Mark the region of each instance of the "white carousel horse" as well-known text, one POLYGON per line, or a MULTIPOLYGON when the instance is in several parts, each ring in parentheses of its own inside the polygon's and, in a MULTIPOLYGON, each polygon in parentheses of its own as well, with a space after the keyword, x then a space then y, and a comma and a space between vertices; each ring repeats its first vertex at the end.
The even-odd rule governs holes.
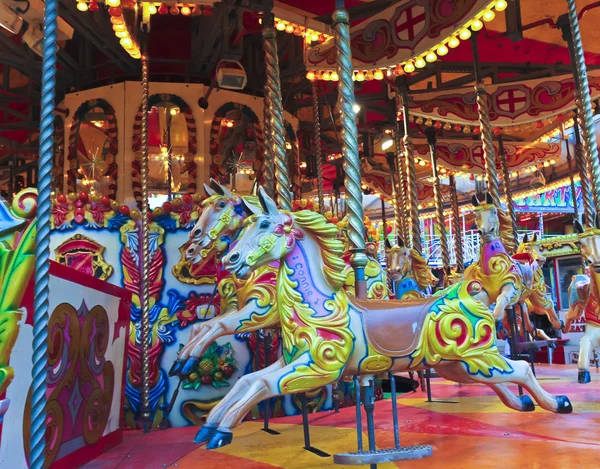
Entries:
POLYGON ((574 227, 579 236, 581 254, 590 267, 588 275, 575 275, 569 287, 569 310, 566 316, 566 322, 563 332, 569 332, 572 322, 584 314, 586 325, 585 333, 580 342, 580 349, 578 363, 578 383, 590 383, 589 362, 590 353, 596 348, 600 347, 600 217, 596 213, 595 220, 595 226, 583 228, 579 221, 575 220, 574 227))
MULTIPOLYGON (((510 382, 524 386, 543 409, 559 413, 569 413, 573 409, 567 396, 552 396, 540 386, 526 362, 510 360, 499 355, 494 338, 494 320, 487 306, 477 298, 486 298, 478 281, 461 282, 429 298, 409 301, 355 300, 348 297, 342 286, 345 280, 342 243, 337 239, 337 229, 317 213, 310 211, 291 213, 278 210, 274 201, 260 187, 259 197, 263 210, 247 207, 253 214, 245 223, 245 228, 235 247, 223 259, 223 266, 238 278, 244 278, 257 268, 280 261, 277 279, 277 302, 283 341, 283 357, 263 370, 243 376, 226 396, 211 412, 196 438, 198 442, 208 442, 208 449, 224 446, 232 441, 232 431, 256 403, 279 395, 306 392, 332 383, 340 378, 359 375, 367 379, 377 373, 416 371, 432 367, 444 378, 464 383, 479 382, 490 386, 508 407, 521 411, 534 411, 533 401, 527 396, 519 397, 505 386, 510 382)), ((218 317, 211 320, 215 326, 222 318, 218 317)))

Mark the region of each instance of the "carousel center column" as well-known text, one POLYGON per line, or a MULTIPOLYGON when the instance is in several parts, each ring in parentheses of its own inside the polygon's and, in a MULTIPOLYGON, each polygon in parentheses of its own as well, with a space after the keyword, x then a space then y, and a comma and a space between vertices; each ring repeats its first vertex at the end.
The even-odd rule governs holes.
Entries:
POLYGON ((350 263, 356 273, 356 298, 366 298, 366 285, 364 271, 367 262, 366 251, 364 217, 361 183, 358 136, 354 107, 355 103, 354 86, 352 78, 353 71, 349 29, 350 29, 348 13, 344 7, 344 0, 336 0, 336 9, 332 16, 335 33, 335 43, 337 51, 338 95, 337 107, 340 113, 343 163, 345 174, 344 184, 346 189, 349 226, 350 249, 351 253, 350 263))

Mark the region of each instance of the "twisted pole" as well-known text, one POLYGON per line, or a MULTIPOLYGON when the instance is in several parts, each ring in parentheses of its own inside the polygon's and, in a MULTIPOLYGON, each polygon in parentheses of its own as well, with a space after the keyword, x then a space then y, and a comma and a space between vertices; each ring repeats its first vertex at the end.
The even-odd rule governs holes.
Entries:
POLYGON ((503 186, 505 194, 508 213, 511 221, 511 225, 514 242, 516 247, 518 244, 518 234, 516 214, 513 201, 512 189, 510 183, 510 177, 508 164, 503 142, 502 136, 498 135, 499 155, 503 177, 503 186))
POLYGON ((585 156, 584 149, 581 140, 581 136, 579 130, 579 126, 576 119, 574 126, 575 144, 575 165, 580 176, 580 183, 582 192, 582 196, 584 215, 584 221, 591 226, 594 220, 594 214, 591 184, 589 177, 588 167, 590 162, 585 156))
POLYGON ((56 73, 58 0, 46 0, 44 14, 44 40, 42 78, 40 141, 38 168, 38 195, 35 272, 33 334, 33 356, 30 435, 30 468, 41 469, 45 467, 46 398, 47 382, 47 348, 49 309, 49 279, 51 198, 52 184, 54 120, 56 73))
POLYGON ((394 223, 396 228, 397 236, 401 238, 404 242, 405 238, 403 218, 401 213, 402 207, 402 201, 399 195, 399 186, 397 182, 397 171, 395 157, 395 153, 389 152, 386 156, 387 161, 390 172, 392 191, 392 196, 394 203, 394 223))
POLYGON ((566 158, 568 167, 570 182, 571 193, 571 197, 573 202, 574 218, 579 220, 579 208, 577 202, 576 188, 574 176, 573 163, 569 145, 568 138, 565 138, 566 154, 566 158))
POLYGON ((404 153, 401 136, 402 131, 397 116, 401 109, 400 93, 397 90, 395 98, 395 105, 396 127, 394 134, 396 153, 397 182, 398 209, 398 216, 401 218, 398 230, 402 235, 402 239, 408 243, 410 229, 409 228, 409 220, 406 214, 407 193, 406 186, 406 165, 403 157, 404 153))
POLYGON ((319 208, 320 214, 324 213, 323 177, 322 168, 322 158, 320 122, 320 110, 318 96, 318 88, 316 83, 312 83, 313 114, 314 126, 313 143, 316 166, 317 180, 317 188, 319 208))
POLYGON ((454 241, 456 261, 456 272, 460 274, 464 272, 464 256, 463 249, 462 230, 460 222, 460 217, 455 177, 452 174, 449 178, 452 216, 452 225, 454 233, 454 241))
POLYGON ((495 156, 495 150, 493 145, 491 124, 489 118, 488 96, 482 81, 477 42, 477 34, 472 35, 472 42, 474 65, 474 71, 476 82, 475 87, 479 121, 481 131, 480 134, 483 148, 488 191, 492 199, 494 204, 497 208, 501 207, 495 156))
MULTIPOLYGON (((591 186, 595 211, 600 213, 600 165, 598 159, 598 149, 593 118, 593 113, 586 66, 585 61, 578 16, 575 0, 567 0, 569 25, 570 25, 573 54, 575 60, 574 64, 577 76, 576 85, 578 89, 576 95, 576 102, 578 110, 578 118, 580 123, 585 155, 590 173, 593 183, 591 186)), ((591 223, 590 218, 587 223, 591 223)))
POLYGON ((451 273, 449 250, 446 230, 440 179, 437 165, 436 150, 436 143, 435 128, 429 127, 424 131, 429 143, 432 168, 432 175, 434 179, 434 197, 436 212, 436 219, 440 234, 440 243, 442 258, 442 265, 444 273, 444 287, 447 286, 451 273))
POLYGON ((265 189, 270 197, 274 198, 274 163, 272 147, 271 122, 272 117, 270 113, 269 102, 270 104, 269 89, 265 81, 264 92, 264 111, 263 126, 264 142, 265 162, 264 169, 265 189))
POLYGON ((143 52, 141 56, 142 74, 142 121, 141 125, 142 151, 141 171, 142 205, 141 211, 142 215, 141 227, 142 247, 142 288, 141 309, 142 331, 142 403, 141 407, 145 434, 149 431, 151 422, 150 397, 150 359, 149 354, 151 342, 150 317, 150 296, 148 283, 150 268, 149 226, 148 189, 149 167, 148 124, 149 102, 149 76, 148 65, 149 61, 147 49, 147 33, 143 33, 142 40, 143 52))
POLYGON ((353 74, 352 57, 350 43, 350 32, 349 15, 344 6, 344 0, 336 0, 336 8, 332 16, 332 25, 335 32, 335 44, 337 52, 336 60, 339 79, 337 88, 338 92, 337 107, 340 113, 343 163, 345 173, 344 184, 346 189, 347 199, 346 204, 348 211, 348 230, 352 255, 350 259, 350 263, 356 274, 356 298, 366 298, 366 284, 364 274, 364 269, 367 263, 366 251, 364 217, 362 198, 358 135, 354 107, 355 103, 354 86, 352 78, 353 74))
POLYGON ((285 143, 285 126, 284 122, 280 74, 277 49, 276 32, 273 26, 273 16, 270 11, 263 14, 263 28, 262 32, 265 55, 266 72, 268 92, 267 96, 270 119, 271 149, 274 162, 274 192, 280 207, 284 210, 291 211, 292 207, 291 183, 288 170, 285 143))
POLYGON ((410 117, 408 105, 408 95, 405 90, 402 94, 402 102, 404 129, 404 135, 405 163, 406 171, 405 175, 407 183, 407 200, 409 208, 407 209, 410 221, 411 247, 416 250, 419 254, 422 254, 422 246, 420 224, 418 213, 418 198, 416 168, 414 158, 414 146, 409 131, 409 127, 410 117))

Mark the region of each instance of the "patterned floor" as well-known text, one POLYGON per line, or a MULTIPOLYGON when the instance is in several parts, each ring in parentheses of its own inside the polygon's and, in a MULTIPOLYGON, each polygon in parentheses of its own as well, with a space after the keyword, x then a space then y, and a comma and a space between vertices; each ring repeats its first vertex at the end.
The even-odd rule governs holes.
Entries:
MULTIPOLYGON (((554 365, 537 367, 539 380, 550 393, 568 395, 574 407, 574 414, 556 415, 537 408, 535 412, 520 413, 507 409, 487 387, 480 385, 460 385, 439 379, 433 380, 433 403, 427 403, 425 393, 418 392, 400 396, 398 401, 402 445, 431 444, 434 452, 432 457, 416 461, 380 464, 379 469, 389 469, 394 467, 459 469, 474 468, 538 468, 551 469, 566 468, 600 468, 600 374, 592 370, 592 383, 585 385, 576 384, 577 370, 571 366, 554 365)), ((122 444, 84 467, 88 469, 138 469, 155 468, 204 469, 232 467, 251 469, 281 468, 294 469, 341 468, 330 458, 321 458, 302 449, 303 441, 301 419, 296 416, 273 421, 272 427, 282 433, 274 436, 261 431, 261 422, 247 422, 234 431, 233 444, 216 451, 208 451, 191 443, 196 428, 184 428, 159 431, 146 435, 136 432, 127 433, 122 444)), ((313 445, 331 454, 356 450, 355 408, 348 408, 338 413, 311 414, 311 439, 313 445)), ((377 402, 375 414, 377 446, 393 447, 391 401, 377 402)))

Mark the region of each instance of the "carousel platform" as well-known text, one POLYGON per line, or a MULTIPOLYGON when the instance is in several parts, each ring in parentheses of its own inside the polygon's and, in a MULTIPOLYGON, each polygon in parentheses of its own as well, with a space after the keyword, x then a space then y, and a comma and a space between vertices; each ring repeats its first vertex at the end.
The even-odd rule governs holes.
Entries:
MULTIPOLYGON (((432 380, 433 403, 426 402, 426 393, 420 392, 400 395, 397 402, 402 445, 430 444, 433 448, 433 456, 425 459, 379 465, 379 469, 390 469, 395 467, 460 469, 471 468, 560 468, 575 467, 583 469, 600 467, 600 374, 591 368, 592 382, 586 385, 577 384, 577 367, 560 365, 537 365, 536 370, 541 383, 552 394, 567 394, 573 403, 574 413, 569 415, 556 415, 537 408, 535 412, 519 413, 504 407, 490 389, 482 385, 460 385, 440 379, 432 380)), ((333 463, 333 458, 323 458, 302 449, 303 433, 300 416, 272 420, 272 427, 282 434, 271 435, 261 431, 262 422, 246 422, 235 430, 233 444, 216 451, 208 451, 191 443, 196 430, 190 427, 157 431, 144 435, 139 431, 126 433, 122 444, 86 465, 85 469, 148 469, 153 468, 204 469, 232 467, 251 469, 281 468, 294 469, 341 468, 333 463)), ((356 450, 355 408, 348 408, 336 413, 314 414, 310 416, 312 445, 330 454, 356 450)), ((390 400, 377 401, 375 413, 377 446, 381 448, 394 446, 390 400)))

